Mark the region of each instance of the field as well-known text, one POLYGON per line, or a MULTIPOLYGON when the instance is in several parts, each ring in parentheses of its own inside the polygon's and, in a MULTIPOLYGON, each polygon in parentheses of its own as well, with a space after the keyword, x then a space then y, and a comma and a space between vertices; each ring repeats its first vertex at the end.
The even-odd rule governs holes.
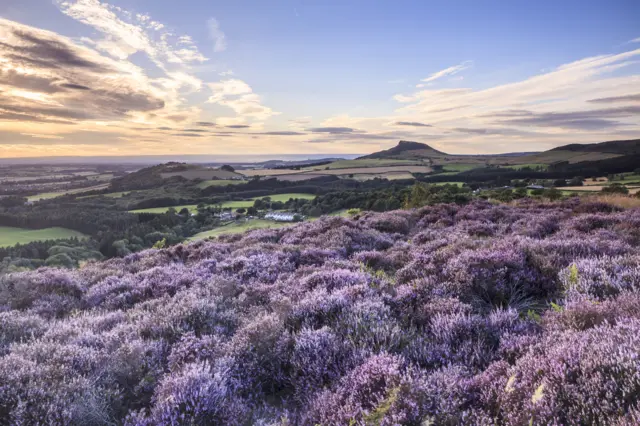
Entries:
POLYGON ((527 167, 533 169, 540 168, 547 169, 548 165, 547 164, 539 163, 527 163, 523 164, 513 165, 502 166, 504 167, 519 170, 527 167))
POLYGON ((198 188, 203 189, 212 186, 220 186, 235 185, 247 183, 246 181, 240 180, 207 180, 202 182, 201 182, 196 185, 198 188))
POLYGON ((61 174, 42 174, 44 175, 28 176, 18 176, 20 177, 12 176, 0 176, 0 182, 27 182, 35 180, 44 179, 56 179, 69 178, 71 175, 61 174))
MULTIPOLYGON (((197 205, 193 204, 194 205, 184 205, 152 208, 133 210, 129 211, 132 213, 146 213, 161 214, 167 212, 171 207, 177 211, 180 211, 181 209, 186 208, 192 212, 197 212, 197 205)), ((253 207, 255 199, 261 199, 266 197, 255 197, 248 200, 230 201, 221 203, 221 208, 232 208, 232 209, 253 207)), ((316 196, 311 194, 287 193, 285 194, 278 194, 270 196, 272 201, 279 201, 286 202, 291 198, 312 199, 316 196)))
POLYGON ((324 171, 327 167, 330 169, 366 168, 377 167, 419 165, 423 164, 419 161, 409 160, 383 159, 361 159, 359 160, 344 160, 336 161, 327 165, 310 167, 304 168, 305 171, 311 170, 316 171, 324 171))
POLYGON ((353 174, 356 179, 355 174, 364 175, 359 180, 366 179, 366 175, 402 174, 413 173, 427 173, 433 170, 421 161, 407 160, 383 159, 364 159, 362 160, 342 160, 326 165, 321 166, 307 167, 300 170, 282 169, 265 169, 245 170, 240 171, 247 176, 272 176, 284 181, 300 181, 328 175, 339 176, 346 176, 353 174))
POLYGON ((28 201, 32 202, 42 200, 54 198, 65 195, 73 194, 77 194, 97 190, 102 190, 107 188, 110 184, 101 184, 95 186, 73 189, 65 191, 51 192, 42 193, 27 197, 28 201))
POLYGON ((549 151, 536 154, 517 157, 505 157, 504 159, 507 164, 548 164, 560 161, 567 161, 570 163, 575 163, 585 161, 595 161, 618 157, 621 155, 608 153, 592 152, 585 152, 565 151, 560 150, 556 151, 549 151))
POLYGON ((110 181, 114 176, 113 174, 109 173, 103 173, 105 174, 101 174, 91 175, 87 176, 87 180, 94 181, 110 181))
POLYGON ((373 174, 363 173, 359 173, 351 175, 344 175, 340 177, 346 178, 350 178, 355 180, 362 181, 378 178, 391 180, 408 179, 414 179, 414 177, 411 173, 399 172, 393 172, 389 173, 373 174))
POLYGON ((0 247, 8 247, 17 244, 24 244, 35 241, 59 239, 71 238, 73 237, 82 238, 86 235, 76 231, 57 227, 36 230, 21 228, 0 226, 0 247))
POLYGON ((162 178, 166 179, 172 177, 176 176, 180 176, 184 178, 189 180, 196 179, 211 180, 216 179, 229 179, 234 178, 241 177, 241 175, 237 173, 231 172, 225 170, 213 169, 197 169, 193 170, 189 170, 174 172, 161 173, 162 178))
POLYGON ((478 201, 465 205, 433 205, 416 210, 358 214, 358 218, 328 217, 289 226, 221 236, 233 227, 215 229, 218 239, 144 251, 75 269, 49 268, 4 275, 0 281, 0 424, 141 425, 360 425, 496 425, 637 425, 640 388, 640 235, 637 231, 638 211, 578 200, 555 203, 530 201, 508 205, 478 201))
POLYGON ((294 182, 307 180, 324 176, 327 176, 323 174, 307 173, 298 173, 294 174, 282 174, 270 175, 268 178, 276 179, 282 181, 294 182))
POLYGON ((291 223, 269 221, 267 220, 255 219, 239 223, 234 223, 217 228, 212 230, 199 233, 189 238, 189 241, 195 241, 226 234, 235 234, 244 232, 249 230, 269 228, 279 228, 287 225, 291 225, 291 223))
POLYGON ((448 185, 454 185, 460 187, 464 186, 464 182, 461 182, 451 181, 449 182, 442 182, 434 183, 434 184, 439 186, 448 185))
MULTIPOLYGON (((607 185, 590 185, 586 186, 564 187, 558 188, 564 191, 585 192, 598 192, 607 187, 607 185)), ((635 194, 639 192, 640 188, 634 187, 628 187, 629 190, 629 194, 635 194)))
POLYGON ((286 169, 249 169, 245 170, 239 170, 239 173, 249 177, 258 176, 273 176, 294 174, 301 173, 301 171, 286 169))
POLYGON ((109 193, 108 193, 96 195, 82 196, 77 198, 79 199, 83 199, 102 196, 102 197, 111 198, 120 198, 127 195, 137 192, 136 190, 132 190, 130 191, 125 191, 109 193))
POLYGON ((443 167, 444 172, 461 172, 466 171, 480 167, 481 167, 485 166, 481 164, 448 164, 443 167))
POLYGON ((427 173, 432 171, 431 167, 420 165, 408 165, 404 166, 394 166, 378 167, 356 168, 346 168, 325 170, 314 172, 314 174, 329 175, 337 175, 360 174, 364 173, 369 174, 398 173, 427 173))

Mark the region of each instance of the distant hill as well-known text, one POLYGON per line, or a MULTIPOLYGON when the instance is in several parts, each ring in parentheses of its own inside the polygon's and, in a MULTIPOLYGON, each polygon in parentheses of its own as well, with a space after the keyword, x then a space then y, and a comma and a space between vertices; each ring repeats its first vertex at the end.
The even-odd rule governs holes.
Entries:
POLYGON ((199 179, 204 180, 227 179, 243 179, 244 177, 238 173, 219 169, 207 168, 197 165, 175 162, 167 163, 141 169, 137 171, 115 179, 111 181, 110 190, 115 191, 122 191, 144 189, 152 188, 160 186, 168 180, 190 180, 199 179))
POLYGON ((630 140, 612 141, 588 144, 571 144, 555 148, 549 151, 561 151, 584 152, 596 152, 617 154, 624 155, 631 155, 640 154, 640 139, 636 139, 634 140, 630 140))
POLYGON ((553 164, 563 162, 573 163, 597 161, 626 156, 640 154, 640 140, 625 140, 588 144, 572 144, 555 148, 544 152, 495 154, 483 155, 461 155, 444 153, 422 143, 406 141, 400 141, 395 147, 358 158, 360 159, 394 159, 427 161, 432 165, 473 164, 499 165, 536 164, 553 164))
POLYGON ((435 157, 441 157, 449 155, 431 147, 427 144, 409 141, 400 141, 395 147, 358 158, 359 159, 419 159, 435 157))

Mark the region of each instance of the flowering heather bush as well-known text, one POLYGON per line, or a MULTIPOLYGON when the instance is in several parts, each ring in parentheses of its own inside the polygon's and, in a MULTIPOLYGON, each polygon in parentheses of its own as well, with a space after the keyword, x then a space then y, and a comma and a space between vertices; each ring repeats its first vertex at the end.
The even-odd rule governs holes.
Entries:
POLYGON ((353 218, 329 217, 287 228, 257 230, 160 250, 149 250, 70 271, 47 268, 0 277, 0 424, 17 425, 287 425, 579 425, 596 424, 637 425, 640 417, 640 211, 572 200, 554 204, 528 201, 512 206, 476 202, 465 206, 437 205, 411 211, 361 214, 353 218))

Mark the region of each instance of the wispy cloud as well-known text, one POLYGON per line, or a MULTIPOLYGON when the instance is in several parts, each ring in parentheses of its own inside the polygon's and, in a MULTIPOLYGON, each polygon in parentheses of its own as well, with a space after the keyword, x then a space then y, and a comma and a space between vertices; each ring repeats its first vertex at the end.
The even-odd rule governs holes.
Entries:
POLYGON ((220 28, 219 22, 214 18, 210 18, 207 22, 209 34, 210 37, 214 43, 214 52, 220 52, 226 50, 227 46, 226 36, 220 28))
POLYGON ((593 103, 625 103, 640 102, 640 94, 635 94, 631 95, 626 95, 611 97, 592 99, 588 100, 588 102, 593 103))
POLYGON ((421 80, 426 83, 432 82, 443 77, 450 76, 454 75, 468 68, 472 65, 472 61, 466 61, 462 63, 454 66, 452 66, 432 74, 428 77, 421 80))
POLYGON ((16 120, 24 121, 58 123, 91 120, 120 120, 129 118, 136 113, 144 113, 163 109, 165 105, 163 97, 139 69, 131 64, 119 62, 103 56, 91 49, 76 45, 69 39, 50 32, 0 19, 0 34, 3 41, 0 45, 0 88, 3 100, 0 106, 0 112, 5 120, 15 114, 16 120))
MULTIPOLYGON (((458 128, 470 128, 492 126, 510 127, 522 130, 527 127, 542 127, 555 129, 557 136, 572 134, 575 142, 576 138, 575 130, 587 132, 609 131, 617 126, 640 130, 640 114, 632 107, 604 109, 594 109, 594 103, 637 102, 638 96, 628 94, 636 91, 640 81, 638 75, 623 73, 640 54, 640 49, 617 54, 596 56, 562 65, 545 73, 521 81, 478 90, 468 88, 437 90, 421 90, 409 95, 401 94, 395 96, 395 101, 406 104, 397 111, 406 121, 429 122, 445 128, 451 123, 458 128), (502 115, 504 120, 490 122, 492 116, 502 115)), ((450 73, 449 69, 436 74, 440 76, 450 73)))
POLYGON ((433 126, 419 122, 412 122, 402 121, 398 121, 394 123, 394 125, 399 126, 419 127, 433 127, 433 126))
POLYGON ((230 108, 236 113, 236 117, 242 120, 249 119, 257 121, 263 121, 279 113, 274 111, 270 108, 262 105, 260 96, 254 93, 251 87, 244 81, 237 79, 229 79, 214 83, 209 83, 208 85, 212 93, 207 102, 222 105, 230 108))
POLYGON ((21 132, 22 135, 40 139, 54 139, 59 140, 64 138, 63 136, 46 134, 23 133, 22 133, 21 132))

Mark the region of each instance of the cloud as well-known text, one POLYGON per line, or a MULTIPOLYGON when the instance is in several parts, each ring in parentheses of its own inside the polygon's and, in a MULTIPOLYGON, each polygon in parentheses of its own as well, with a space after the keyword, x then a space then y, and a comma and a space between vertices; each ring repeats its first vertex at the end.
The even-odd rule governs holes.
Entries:
POLYGON ((59 87, 69 88, 67 89, 84 90, 91 90, 91 88, 90 87, 72 83, 64 83, 59 85, 61 86, 59 87))
POLYGON ((588 100, 588 102, 593 103, 617 103, 636 102, 640 102, 640 94, 634 94, 632 95, 626 95, 611 97, 592 99, 588 100))
POLYGON ((458 65, 452 66, 432 74, 428 77, 421 80, 426 83, 431 82, 446 76, 451 76, 456 74, 468 68, 472 65, 472 61, 466 61, 458 65))
POLYGON ((542 113, 538 113, 522 111, 515 117, 499 121, 500 124, 508 124, 522 126, 553 127, 572 129, 589 130, 595 130, 616 127, 624 125, 622 122, 613 120, 610 118, 617 118, 632 117, 640 115, 640 106, 634 106, 583 111, 542 113))
POLYGON ((401 126, 421 127, 434 127, 431 125, 418 122, 413 122, 401 121, 397 121, 399 122, 395 122, 394 125, 401 126))
POLYGON ((210 38, 214 41, 214 52, 221 52, 227 49, 227 45, 226 37, 220 28, 218 21, 214 18, 210 18, 207 22, 208 29, 210 38))
POLYGON ((226 128, 239 129, 243 129, 252 127, 249 125, 227 125, 226 128))
MULTIPOLYGON (((380 118, 380 123, 399 121, 429 123, 435 126, 433 130, 446 140, 456 137, 445 129, 451 129, 463 132, 479 147, 482 140, 493 143, 492 136, 501 135, 505 140, 529 145, 528 149, 538 149, 580 141, 589 142, 630 136, 626 132, 635 132, 640 135, 640 115, 633 105, 639 101, 637 89, 640 77, 632 66, 640 55, 640 48, 616 54, 593 56, 559 66, 545 72, 516 82, 498 85, 479 90, 464 88, 440 90, 418 90, 413 93, 396 95, 394 99, 401 104, 394 115, 380 118), (595 105, 622 104, 619 108, 594 108, 595 105), (546 133, 532 132, 532 128, 543 130, 548 129, 546 133)), ((482 147, 485 152, 491 149, 482 147)))
POLYGON ((186 137, 190 137, 197 138, 204 137, 200 134, 194 133, 175 133, 177 134, 173 134, 173 136, 186 137))
POLYGON ((628 42, 630 43, 640 43, 640 37, 633 39, 628 42))
POLYGON ((356 132, 357 130, 352 128, 346 127, 317 127, 315 128, 311 128, 306 130, 313 133, 319 133, 340 134, 344 134, 356 132))
POLYGON ((40 134, 30 133, 21 133, 21 135, 27 136, 40 139, 64 139, 64 137, 57 135, 40 134))
MULTIPOLYGON (((132 113, 132 120, 146 122, 150 120, 159 121, 172 121, 176 117, 196 118, 200 110, 188 105, 185 95, 200 90, 203 82, 193 75, 192 65, 208 61, 189 36, 176 34, 166 29, 164 25, 152 19, 148 14, 132 13, 120 7, 96 0, 53 0, 64 14, 90 27, 94 32, 91 38, 85 36, 80 39, 81 43, 100 53, 104 59, 110 58, 116 60, 118 73, 127 73, 137 80, 137 87, 146 88, 165 103, 161 111, 154 111, 153 115, 145 113, 132 113), (141 68, 129 60, 133 54, 145 55, 157 69, 153 70, 153 77, 148 76, 146 69, 141 68)), ((74 81, 70 83, 85 85, 93 89, 92 85, 87 85, 74 81)))
POLYGON ((196 122, 195 125, 205 127, 213 127, 217 126, 215 122, 199 121, 201 122, 196 122))
POLYGON ((275 112, 270 108, 262 105, 260 96, 254 93, 251 87, 244 81, 237 79, 229 79, 214 83, 209 83, 208 85, 212 92, 212 96, 210 96, 207 102, 222 105, 231 108, 239 118, 259 121, 263 121, 280 113, 275 112))
POLYGON ((41 30, 0 18, 0 73, 0 109, 3 119, 24 119, 30 121, 54 123, 65 120, 75 121, 88 120, 115 120, 126 119, 130 114, 162 110, 166 104, 153 87, 137 73, 137 69, 124 67, 119 63, 85 47, 77 45, 67 38, 48 31, 41 30))
POLYGON ((254 134, 270 136, 293 136, 306 135, 306 133, 297 132, 293 131, 271 131, 267 132, 257 133, 252 133, 254 134))
POLYGON ((456 128, 450 129, 455 132, 468 134, 473 135, 496 136, 513 136, 534 135, 535 133, 531 132, 523 131, 515 129, 505 128, 487 127, 489 128, 456 128))

